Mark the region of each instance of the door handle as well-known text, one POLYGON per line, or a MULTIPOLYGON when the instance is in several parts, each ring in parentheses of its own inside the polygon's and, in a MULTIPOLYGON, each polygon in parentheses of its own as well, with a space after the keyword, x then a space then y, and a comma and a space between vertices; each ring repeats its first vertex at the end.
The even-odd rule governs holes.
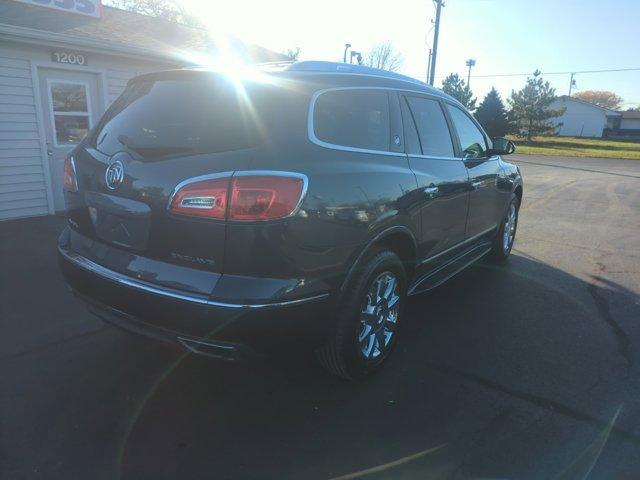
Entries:
POLYGON ((472 188, 476 190, 480 188, 483 182, 481 181, 475 181, 471 183, 472 187, 472 188))
POLYGON ((47 150, 47 154, 48 156, 52 156, 53 155, 53 151, 49 142, 47 140, 46 144, 47 150))
POLYGON ((430 195, 434 195, 438 193, 439 191, 439 187, 435 186, 431 186, 433 187, 428 187, 423 190, 426 194, 430 195))

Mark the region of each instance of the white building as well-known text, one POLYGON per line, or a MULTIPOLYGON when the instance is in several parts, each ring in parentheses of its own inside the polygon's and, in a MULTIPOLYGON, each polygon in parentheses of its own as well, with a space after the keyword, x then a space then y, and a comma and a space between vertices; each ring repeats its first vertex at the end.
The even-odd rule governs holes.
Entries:
POLYGON ((621 117, 614 120, 612 130, 608 134, 612 137, 616 136, 621 137, 640 137, 640 111, 624 111, 619 113, 621 113, 621 117))
MULTIPOLYGON (((140 73, 192 64, 193 54, 215 54, 215 45, 206 32, 154 18, 100 5, 100 0, 48 3, 63 6, 44 8, 42 0, 0 0, 0 220, 26 216, 50 214, 64 210, 61 182, 64 156, 99 118, 106 108, 121 92, 130 78, 140 73)), ((284 60, 283 56, 260 47, 248 45, 236 41, 232 44, 236 53, 246 61, 260 62, 284 60)))
POLYGON ((579 99, 574 97, 565 96, 560 96, 549 108, 556 109, 566 108, 565 112, 560 116, 550 120, 553 124, 557 126, 557 134, 561 136, 590 137, 602 137, 605 128, 609 129, 614 127, 614 120, 621 118, 621 112, 610 110, 579 99))

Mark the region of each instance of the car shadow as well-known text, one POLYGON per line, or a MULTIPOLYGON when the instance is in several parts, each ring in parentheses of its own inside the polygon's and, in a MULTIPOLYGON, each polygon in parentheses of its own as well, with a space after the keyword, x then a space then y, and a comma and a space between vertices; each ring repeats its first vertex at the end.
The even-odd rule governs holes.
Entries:
MULTIPOLYGON (((608 429, 608 415, 619 405, 607 395, 609 384, 627 380, 633 369, 632 336, 637 334, 631 317, 638 314, 637 295, 615 283, 594 277, 587 281, 517 253, 501 266, 480 262, 437 289, 409 300, 398 350, 378 376, 351 384, 324 373, 309 357, 300 354, 233 365, 182 353, 172 353, 166 367, 149 379, 137 405, 126 420, 129 427, 120 439, 117 467, 124 478, 204 477, 227 478, 329 478, 359 472, 393 478, 465 478, 468 474, 519 478, 530 469, 531 451, 541 454, 555 448, 554 461, 544 463, 533 478, 548 478, 561 472, 597 433, 608 429), (532 419, 547 415, 559 416, 557 421, 579 425, 580 436, 567 444, 562 435, 538 442, 528 423, 517 415, 532 419), (378 466, 379 472, 362 472, 378 466)), ((614 425, 612 434, 638 448, 640 440, 627 426, 614 425)), ((132 337, 126 337, 130 348, 152 352, 158 347, 132 337)))

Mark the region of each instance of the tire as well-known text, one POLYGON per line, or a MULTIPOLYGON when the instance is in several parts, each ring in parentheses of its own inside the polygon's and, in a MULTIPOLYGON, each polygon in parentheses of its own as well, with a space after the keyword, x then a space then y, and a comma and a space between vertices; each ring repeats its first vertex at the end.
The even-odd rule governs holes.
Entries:
POLYGON ((490 256, 495 262, 503 262, 508 258, 511 252, 516 235, 520 203, 518 197, 514 194, 507 208, 499 229, 494 239, 490 256), (511 230, 507 237, 506 233, 507 229, 511 230))
POLYGON ((395 253, 386 250, 375 252, 350 282, 338 305, 336 325, 325 343, 316 350, 316 359, 328 371, 347 380, 361 379, 377 371, 388 357, 396 344, 399 325, 406 297, 406 274, 400 259, 395 253), (377 290, 381 291, 381 295, 372 295, 377 290))

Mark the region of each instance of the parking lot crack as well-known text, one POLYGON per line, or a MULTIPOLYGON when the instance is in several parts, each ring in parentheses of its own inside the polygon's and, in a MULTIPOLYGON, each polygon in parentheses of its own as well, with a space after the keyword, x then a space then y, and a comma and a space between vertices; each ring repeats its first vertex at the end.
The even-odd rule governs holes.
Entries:
MULTIPOLYGON (((484 387, 488 389, 502 393, 514 398, 516 398, 543 409, 579 421, 586 423, 599 429, 605 429, 609 423, 589 414, 580 411, 560 402, 531 393, 525 392, 512 388, 490 379, 471 373, 465 372, 442 364, 429 363, 428 365, 435 370, 445 375, 457 377, 484 387)), ((640 445, 640 436, 619 427, 613 427, 613 433, 618 437, 636 445, 640 445)))
MULTIPOLYGON (((593 300, 600 316, 605 322, 611 330, 617 342, 617 349, 619 353, 624 359, 626 363, 626 376, 628 376, 633 366, 633 357, 631 349, 631 341, 628 335, 612 315, 609 302, 605 296, 601 293, 601 289, 597 284, 602 281, 601 277, 592 275, 594 282, 587 284, 587 289, 593 300)), ((599 263, 601 270, 605 269, 603 265, 599 263)))

